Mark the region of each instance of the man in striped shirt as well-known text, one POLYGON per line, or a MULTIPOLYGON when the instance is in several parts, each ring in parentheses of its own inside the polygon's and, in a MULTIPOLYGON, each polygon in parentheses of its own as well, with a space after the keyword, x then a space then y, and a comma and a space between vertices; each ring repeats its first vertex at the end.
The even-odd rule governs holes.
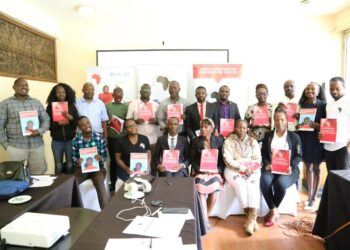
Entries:
POLYGON ((0 103, 0 143, 8 153, 10 161, 28 160, 28 164, 31 174, 45 174, 47 167, 44 151, 44 143, 42 135, 49 129, 50 119, 43 106, 40 101, 28 95, 29 89, 28 82, 22 78, 18 78, 14 83, 13 88, 15 92, 14 96, 11 97, 4 100, 0 103), (23 127, 28 121, 23 118, 21 123, 20 112, 27 111, 36 113, 35 120, 39 120, 37 125, 27 136, 23 127))

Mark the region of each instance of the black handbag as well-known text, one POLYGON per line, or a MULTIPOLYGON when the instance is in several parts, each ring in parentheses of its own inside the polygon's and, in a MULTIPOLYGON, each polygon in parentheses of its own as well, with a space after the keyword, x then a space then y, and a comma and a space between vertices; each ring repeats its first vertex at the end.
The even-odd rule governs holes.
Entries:
POLYGON ((0 165, 0 180, 16 180, 25 181, 29 183, 30 184, 32 183, 32 179, 30 173, 29 168, 27 168, 27 162, 28 161, 25 160, 21 161, 9 161, 1 162, 0 165))

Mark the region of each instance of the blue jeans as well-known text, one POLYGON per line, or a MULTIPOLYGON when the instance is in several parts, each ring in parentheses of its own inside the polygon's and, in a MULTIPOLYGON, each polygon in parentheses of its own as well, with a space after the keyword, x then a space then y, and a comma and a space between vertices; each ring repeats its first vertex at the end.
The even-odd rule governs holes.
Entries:
POLYGON ((74 171, 72 163, 72 141, 58 141, 52 140, 51 146, 54 158, 55 166, 55 174, 58 175, 64 172, 68 174, 73 174, 74 171), (63 156, 64 154, 65 156, 65 163, 66 171, 64 171, 63 156))

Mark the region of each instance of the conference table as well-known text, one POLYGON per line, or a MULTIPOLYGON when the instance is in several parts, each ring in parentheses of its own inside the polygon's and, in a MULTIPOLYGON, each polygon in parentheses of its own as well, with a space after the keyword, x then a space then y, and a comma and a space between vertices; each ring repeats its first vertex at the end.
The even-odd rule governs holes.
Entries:
POLYGON ((25 203, 21 204, 9 204, 7 200, 0 200, 0 228, 4 226, 21 215, 26 212, 44 212, 51 211, 56 209, 74 207, 83 207, 78 185, 74 175, 59 175, 50 186, 45 187, 29 188, 20 195, 29 195, 33 198, 31 200, 25 203))
MULTIPOLYGON (((186 207, 190 209, 196 219, 187 220, 184 225, 179 236, 182 237, 183 244, 196 244, 198 249, 202 249, 201 240, 201 235, 206 234, 206 226, 204 217, 201 211, 198 195, 194 185, 194 178, 167 177, 161 177, 154 180, 152 184, 152 192, 145 194, 145 201, 153 213, 159 208, 151 206, 151 201, 161 200, 164 207, 186 207)), ((123 230, 128 226, 130 222, 125 221, 115 218, 118 211, 140 205, 136 203, 132 204, 131 200, 124 198, 124 190, 119 190, 112 198, 107 206, 100 212, 81 236, 74 244, 71 249, 97 250, 105 248, 108 239, 113 238, 143 238, 143 236, 137 235, 123 234, 123 230)), ((133 218, 138 215, 142 215, 146 212, 142 208, 123 212, 123 218, 133 218)))
MULTIPOLYGON (((329 173, 325 184, 317 215, 312 233, 321 237, 324 238, 333 233, 337 229, 350 221, 350 200, 349 196, 350 190, 350 170, 334 170, 329 173)), ((341 250, 350 249, 350 226, 348 226, 326 239, 326 250, 341 250)))

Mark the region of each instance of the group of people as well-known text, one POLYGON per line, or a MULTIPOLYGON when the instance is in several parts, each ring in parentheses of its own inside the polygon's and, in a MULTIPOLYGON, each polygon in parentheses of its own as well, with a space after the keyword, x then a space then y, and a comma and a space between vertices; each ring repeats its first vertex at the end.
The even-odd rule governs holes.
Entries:
MULTIPOLYGON (((80 181, 91 177, 96 188, 101 209, 108 203, 109 195, 104 184, 106 173, 105 163, 108 155, 110 159, 110 171, 111 189, 113 189, 118 178, 125 181, 135 172, 130 166, 130 153, 146 153, 149 173, 154 175, 183 177, 194 176, 203 211, 207 219, 215 204, 217 192, 222 189, 224 181, 232 185, 247 216, 247 220, 243 227, 250 235, 259 228, 256 220, 259 203, 260 189, 270 210, 264 218, 265 226, 271 226, 275 224, 279 215, 277 210, 286 193, 286 189, 296 183, 299 177, 299 164, 302 160, 307 168, 309 196, 305 207, 314 206, 318 188, 320 183, 320 163, 325 159, 328 170, 349 168, 350 114, 350 102, 345 95, 345 83, 341 77, 335 77, 330 80, 330 93, 335 102, 326 104, 322 87, 313 81, 306 86, 300 99, 295 96, 295 83, 291 79, 284 83, 284 97, 271 104, 267 102, 268 88, 265 84, 257 84, 256 89, 257 103, 248 107, 242 120, 237 104, 229 100, 230 88, 225 85, 220 87, 218 100, 214 104, 206 101, 207 93, 205 87, 200 86, 195 89, 196 102, 191 104, 184 98, 180 96, 180 84, 176 81, 170 81, 168 88, 170 96, 159 103, 150 99, 151 89, 150 84, 142 84, 140 91, 140 98, 127 104, 123 102, 123 89, 117 86, 112 93, 113 101, 106 104, 96 97, 93 83, 84 83, 82 90, 84 96, 76 101, 75 92, 68 84, 59 83, 53 87, 48 97, 46 110, 40 102, 28 95, 29 89, 27 81, 21 78, 16 80, 13 86, 16 95, 0 102, 0 142, 8 152, 10 160, 27 159, 32 174, 43 174, 46 170, 42 135, 49 129, 52 137, 52 148, 55 164, 55 174, 65 173, 74 173, 80 181), (290 164, 289 173, 284 175, 271 172, 272 150, 290 150, 290 164), (337 118, 337 143, 320 143, 320 118, 337 118), (83 161, 80 152, 80 148, 97 147, 97 153, 94 157, 100 164, 99 172, 83 173, 80 167, 83 161), (37 110, 40 127, 26 136, 22 136, 19 112, 37 110), (315 120, 310 124, 314 131, 298 131, 299 112, 301 108, 316 108, 315 120), (206 171, 201 168, 202 150, 214 149, 218 152, 216 171, 206 171), (179 159, 177 167, 172 171, 168 171, 162 160, 164 150, 179 150, 179 159), (54 122, 52 108, 53 102, 68 102, 68 109, 62 113, 63 119, 54 122), (234 119, 234 130, 225 138, 220 135, 220 119, 234 119), (264 107, 267 111, 268 124, 258 125, 254 111, 256 107, 264 107), (168 108, 170 104, 181 104, 183 112, 180 117, 167 116, 168 108), (147 121, 140 117, 139 112, 140 105, 147 105, 152 107, 153 114, 147 121), (117 131, 109 125, 113 116, 125 121, 123 131, 117 131), (292 115, 294 122, 288 121, 288 103, 297 104, 298 108, 292 115), (252 169, 251 164, 260 166, 252 169)), ((208 218, 207 227, 211 228, 208 218)), ((103 98, 108 97, 106 92, 103 98)))

